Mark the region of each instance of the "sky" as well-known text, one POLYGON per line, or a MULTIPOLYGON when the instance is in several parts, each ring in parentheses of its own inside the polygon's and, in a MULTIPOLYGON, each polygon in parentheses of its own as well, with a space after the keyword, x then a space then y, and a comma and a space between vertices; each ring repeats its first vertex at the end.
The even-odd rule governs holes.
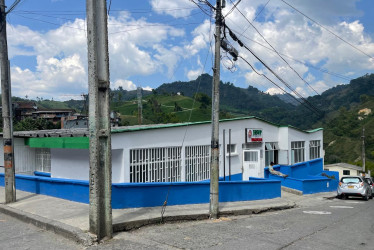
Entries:
MULTIPOLYGON (((309 20, 281 0, 241 0, 235 9, 232 5, 239 1, 226 0, 226 6, 223 10, 226 25, 233 31, 242 42, 277 73, 295 91, 304 97, 319 94, 328 89, 339 84, 347 84, 350 80, 374 71, 374 17, 370 14, 374 9, 374 1, 368 0, 283 0, 318 23, 309 20)), ((190 0, 148 0, 128 1, 122 0, 107 0, 109 16, 108 21, 110 72, 111 88, 131 90, 141 87, 148 90, 156 88, 164 83, 194 80, 204 72, 212 75, 214 39, 214 13, 207 5, 201 4, 202 10, 190 0)), ((21 0, 14 10, 7 15, 7 28, 9 59, 11 67, 12 95, 24 98, 34 99, 38 98, 59 100, 80 99, 82 94, 87 93, 88 85, 87 68, 87 50, 85 6, 86 1, 66 0, 21 0)), ((292 92, 274 77, 250 52, 233 41, 226 30, 227 41, 240 52, 237 61, 221 49, 221 80, 242 88, 253 86, 266 93, 273 94, 292 92), (283 89, 277 87, 262 76, 257 74, 242 58, 252 65, 258 73, 266 75, 283 89)), ((14 2, 6 0, 9 7, 14 2)), ((208 1, 214 6, 216 1, 208 1)))

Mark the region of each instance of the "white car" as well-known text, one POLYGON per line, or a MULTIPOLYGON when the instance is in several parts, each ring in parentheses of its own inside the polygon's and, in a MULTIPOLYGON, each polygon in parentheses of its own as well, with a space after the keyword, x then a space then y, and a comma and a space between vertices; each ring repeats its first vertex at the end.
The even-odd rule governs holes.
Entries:
POLYGON ((372 192, 371 188, 367 182, 363 177, 359 176, 346 176, 341 178, 337 191, 337 194, 338 198, 347 198, 350 196, 362 197, 365 200, 369 200, 367 199, 372 198, 372 192))

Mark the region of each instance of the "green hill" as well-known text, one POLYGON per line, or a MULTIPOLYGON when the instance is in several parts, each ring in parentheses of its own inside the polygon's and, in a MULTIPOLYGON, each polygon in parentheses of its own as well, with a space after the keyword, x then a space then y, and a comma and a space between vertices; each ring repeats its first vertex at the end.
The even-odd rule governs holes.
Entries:
MULTIPOLYGON (((143 117, 144 123, 167 123, 186 122, 207 121, 211 119, 210 97, 207 101, 210 102, 204 106, 202 102, 186 96, 178 95, 158 94, 154 93, 143 98, 143 117)), ((125 125, 132 125, 137 124, 138 107, 137 100, 135 99, 131 101, 121 102, 111 102, 111 109, 119 113, 123 116, 122 119, 125 125)), ((220 114, 222 118, 227 118, 232 117, 224 112, 220 114)))

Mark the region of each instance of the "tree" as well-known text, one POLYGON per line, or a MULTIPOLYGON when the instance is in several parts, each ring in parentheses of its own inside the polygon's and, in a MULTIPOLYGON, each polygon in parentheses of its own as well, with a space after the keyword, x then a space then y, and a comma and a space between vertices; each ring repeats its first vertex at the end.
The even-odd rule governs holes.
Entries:
POLYGON ((174 111, 177 112, 182 111, 182 109, 178 104, 176 101, 174 104, 174 111))
POLYGON ((210 106, 211 102, 211 99, 207 94, 203 93, 197 93, 194 95, 194 99, 199 102, 200 102, 201 106, 200 104, 200 109, 206 109, 210 106))
POLYGON ((44 119, 39 118, 35 120, 31 118, 27 118, 23 120, 16 123, 14 127, 14 130, 17 131, 25 131, 40 130, 53 129, 57 129, 61 127, 61 125, 57 124, 56 125, 51 122, 44 119))

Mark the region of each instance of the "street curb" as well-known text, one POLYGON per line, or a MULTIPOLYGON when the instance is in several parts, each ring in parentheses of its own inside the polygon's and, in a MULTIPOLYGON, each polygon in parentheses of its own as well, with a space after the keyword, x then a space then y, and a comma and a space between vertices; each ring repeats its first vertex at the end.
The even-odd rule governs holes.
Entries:
POLYGON ((49 219, 33 214, 22 211, 15 208, 10 207, 6 205, 0 204, 0 212, 7 215, 15 218, 26 223, 28 223, 43 229, 49 231, 53 232, 66 238, 77 242, 85 246, 89 246, 93 244, 94 240, 89 234, 85 233, 80 229, 60 222, 49 219))
MULTIPOLYGON (((161 218, 161 216, 152 218, 136 220, 136 221, 123 222, 119 223, 113 223, 113 232, 129 231, 135 229, 137 229, 144 226, 157 224, 161 224, 165 222, 179 221, 183 221, 202 220, 209 219, 209 213, 195 213, 197 214, 183 215, 173 215, 165 216, 161 218)), ((246 208, 242 209, 221 211, 219 214, 221 216, 233 216, 242 215, 257 214, 271 211, 275 211, 289 209, 296 207, 296 203, 290 203, 274 206, 270 206, 259 208, 246 208)))

